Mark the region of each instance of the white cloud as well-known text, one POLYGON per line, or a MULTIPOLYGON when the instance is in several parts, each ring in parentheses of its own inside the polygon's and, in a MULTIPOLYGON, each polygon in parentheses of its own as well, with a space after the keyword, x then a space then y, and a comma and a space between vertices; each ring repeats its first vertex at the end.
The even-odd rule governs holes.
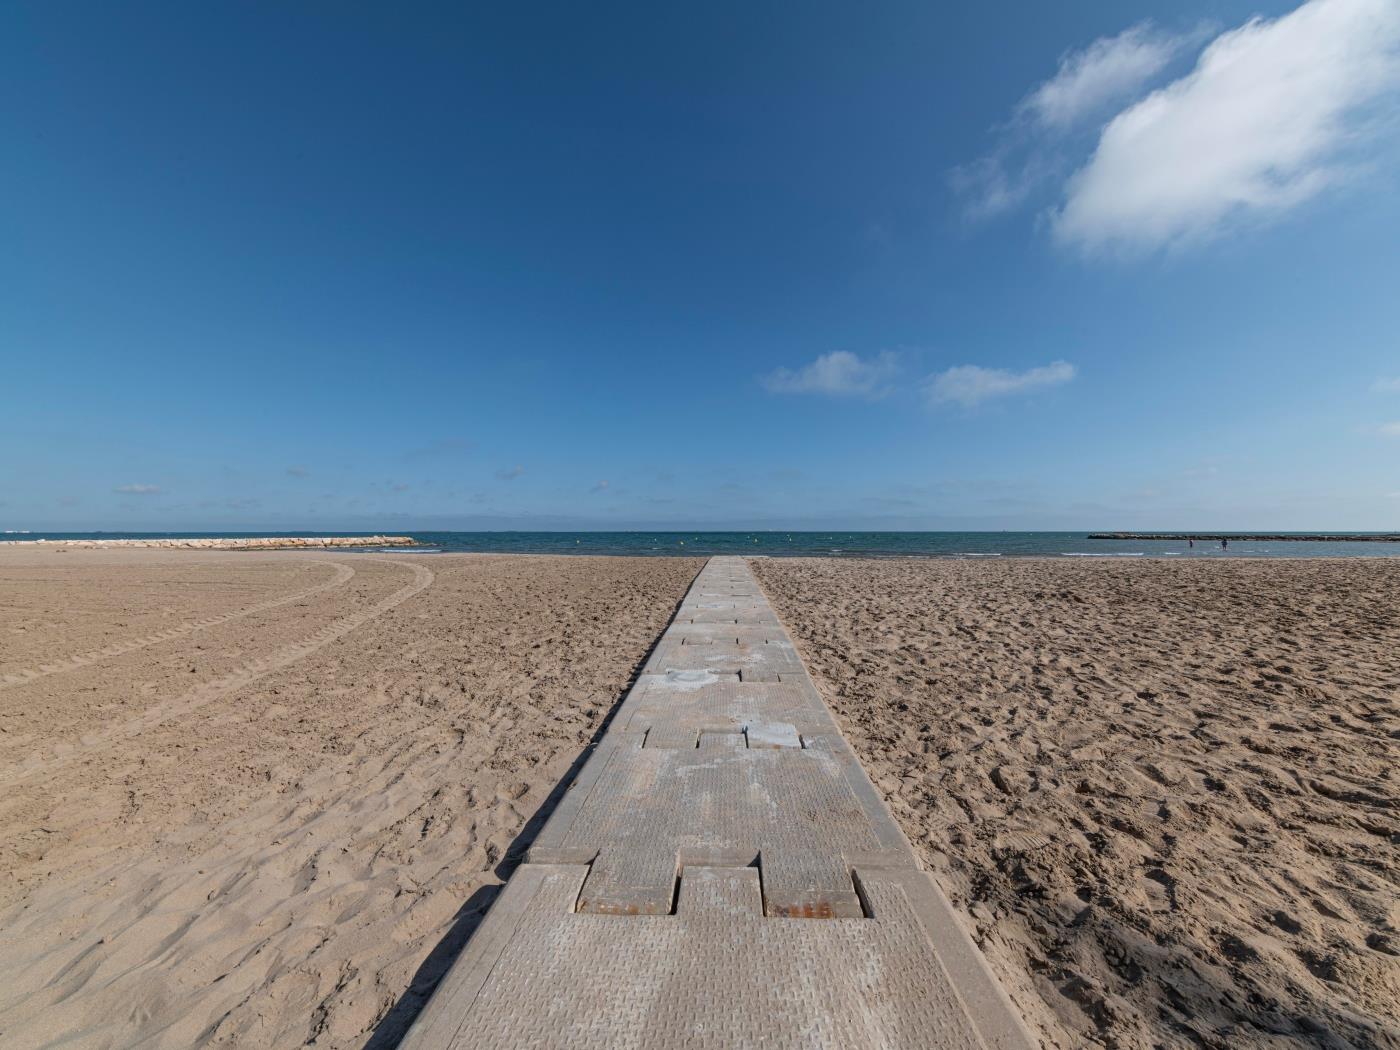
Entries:
POLYGON ((988 155, 950 171, 950 184, 963 199, 965 217, 978 221, 1020 207, 1041 186, 1061 179, 1075 162, 1067 151, 1065 139, 1074 137, 1093 117, 1099 117, 1114 104, 1139 95, 1196 36, 1166 34, 1145 21, 1114 36, 1098 38, 1085 48, 1062 55, 1056 74, 1033 89, 1017 106, 1011 119, 996 130, 996 146, 988 155))
POLYGON ((151 484, 127 484, 118 486, 113 489, 115 493, 127 495, 152 495, 159 494, 161 490, 159 486, 151 484))
POLYGON ((967 407, 973 407, 988 399, 1026 393, 1066 383, 1076 376, 1076 367, 1066 361, 1056 361, 1047 365, 1016 372, 1004 369, 993 369, 972 365, 957 366, 931 377, 926 390, 932 402, 955 402, 967 407))
POLYGON ((848 351, 835 351, 820 356, 811 363, 797 370, 779 368, 760 380, 769 391, 777 393, 813 393, 840 396, 880 397, 889 391, 885 384, 897 369, 897 355, 885 351, 868 360, 848 351))
POLYGON ((1382 393, 1400 393, 1400 377, 1392 378, 1379 378, 1372 385, 1373 392, 1382 393))
POLYGON ((1391 437, 1400 438, 1400 421, 1395 421, 1381 424, 1377 429, 1380 434, 1387 437, 1391 437))
POLYGON ((1350 178, 1365 162, 1365 151, 1383 130, 1394 130, 1374 112, 1400 84, 1400 5, 1393 0, 1310 0, 1289 14, 1273 20, 1254 19, 1217 37, 1201 54, 1194 71, 1121 112, 1105 127, 1091 159, 1069 182, 1063 206, 1051 216, 1054 232, 1061 240, 1091 249, 1112 246, 1151 248, 1208 237, 1239 220, 1273 217, 1350 178))
POLYGON ((1185 43, 1185 38, 1161 34, 1148 23, 1140 23, 1114 36, 1099 38, 1082 50, 1063 55, 1056 75, 1036 88, 1021 103, 1018 111, 1045 127, 1061 131, 1101 111, 1108 105, 1139 93, 1169 62, 1185 43))
POLYGON ((593 492, 601 492, 606 491, 609 487, 609 480, 600 480, 595 484, 591 490, 593 492))
POLYGON ((498 470, 495 475, 498 480, 505 481, 512 481, 523 475, 525 471, 522 465, 516 465, 510 468, 498 470))

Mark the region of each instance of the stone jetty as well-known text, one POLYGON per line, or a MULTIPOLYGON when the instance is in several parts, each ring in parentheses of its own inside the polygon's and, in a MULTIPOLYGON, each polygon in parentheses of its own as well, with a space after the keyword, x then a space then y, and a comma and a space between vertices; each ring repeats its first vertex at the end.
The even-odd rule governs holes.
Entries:
POLYGON ((213 550, 261 550, 299 548, 327 548, 405 546, 414 546, 418 542, 410 536, 374 536, 330 537, 251 537, 110 539, 49 539, 0 541, 6 544, 21 546, 40 546, 69 549, 147 548, 213 550))
POLYGON ((1093 540, 1172 540, 1296 542, 1400 542, 1400 533, 1358 534, 1301 534, 1223 533, 1156 533, 1134 532, 1090 533, 1087 538, 1093 540))

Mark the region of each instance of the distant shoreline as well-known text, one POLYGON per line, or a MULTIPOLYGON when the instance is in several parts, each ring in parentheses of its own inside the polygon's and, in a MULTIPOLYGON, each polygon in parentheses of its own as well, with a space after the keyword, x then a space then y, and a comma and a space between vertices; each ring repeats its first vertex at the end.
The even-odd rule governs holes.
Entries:
POLYGON ((1271 534, 1249 533, 1154 533, 1132 532, 1089 533, 1087 538, 1091 540, 1208 540, 1288 542, 1293 541, 1332 542, 1400 542, 1400 533, 1380 534, 1271 534))
POLYGON ((682 557, 725 555, 749 557, 924 558, 986 559, 1032 557, 1105 558, 1164 557, 1174 560, 1250 556, 1273 557, 1400 557, 1400 533, 1327 534, 1342 542, 1326 542, 1325 534, 1315 533, 1271 536, 1245 533, 1193 532, 1096 533, 1074 532, 780 532, 765 530, 748 532, 575 531, 466 532, 418 531, 408 535, 322 532, 126 533, 41 533, 0 537, 0 550, 12 553, 91 549, 212 550, 327 549, 347 553, 380 549, 412 553, 545 554, 682 557))

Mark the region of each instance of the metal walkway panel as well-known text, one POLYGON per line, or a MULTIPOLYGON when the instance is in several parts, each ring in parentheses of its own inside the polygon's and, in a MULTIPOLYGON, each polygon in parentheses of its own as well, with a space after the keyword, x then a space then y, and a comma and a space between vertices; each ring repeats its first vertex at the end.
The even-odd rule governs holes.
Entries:
POLYGON ((594 751, 487 917, 405 1039, 409 1050, 529 1048, 914 1047, 956 1050, 1029 1050, 1034 1044, 944 898, 926 873, 822 702, 789 638, 742 558, 716 558, 707 563, 594 751))
POLYGON ((438 996, 470 1004, 462 1011, 437 1011, 421 1020, 404 1043, 405 1050, 476 1050, 483 1047, 661 1048, 722 1047, 806 1048, 825 1047, 978 1050, 1019 1047, 1019 1031, 980 1025, 948 966, 963 965, 962 951, 940 951, 939 934, 928 925, 939 911, 926 878, 913 871, 857 871, 870 917, 823 920, 768 918, 761 914, 758 872, 752 868, 686 867, 675 915, 630 917, 576 914, 572 907, 587 868, 529 864, 518 870, 490 915, 498 936, 474 938, 461 963, 447 977, 438 996))

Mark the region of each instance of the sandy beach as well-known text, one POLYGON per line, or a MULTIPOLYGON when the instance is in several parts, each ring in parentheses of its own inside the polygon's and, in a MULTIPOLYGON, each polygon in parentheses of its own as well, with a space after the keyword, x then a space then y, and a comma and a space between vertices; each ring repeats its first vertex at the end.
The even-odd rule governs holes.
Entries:
MULTIPOLYGON (((701 566, 701 559, 98 550, 69 552, 0 550, 0 1044, 8 1047, 393 1046, 483 913, 701 566)), ((1362 560, 1171 562, 773 560, 752 563, 859 755, 1031 1025, 1049 1047, 1400 1047, 1400 782, 1400 563, 1362 560)))
POLYGON ((1028 1020, 1051 1047, 1400 1047, 1400 562, 1365 559, 1215 562, 1028 560, 997 562, 776 560, 755 562, 757 573, 867 769, 1028 1020))
POLYGON ((124 1047, 393 1045, 514 866, 509 851, 598 729, 702 564, 690 559, 526 558, 115 551, 4 552, 0 564, 0 1046, 124 1047))

